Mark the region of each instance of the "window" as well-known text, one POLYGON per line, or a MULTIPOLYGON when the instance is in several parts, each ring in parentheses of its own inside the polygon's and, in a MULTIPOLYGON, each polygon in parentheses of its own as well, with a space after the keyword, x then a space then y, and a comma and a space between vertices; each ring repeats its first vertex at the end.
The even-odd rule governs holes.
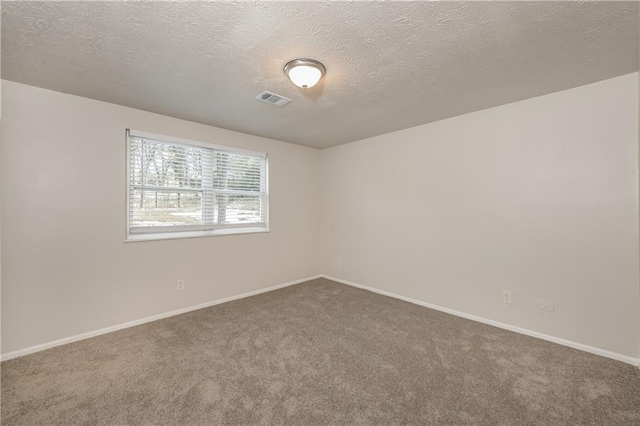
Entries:
POLYGON ((243 151, 191 142, 174 140, 137 131, 127 131, 128 186, 127 190, 128 212, 127 240, 140 240, 253 232, 263 232, 268 230, 267 154, 243 151))

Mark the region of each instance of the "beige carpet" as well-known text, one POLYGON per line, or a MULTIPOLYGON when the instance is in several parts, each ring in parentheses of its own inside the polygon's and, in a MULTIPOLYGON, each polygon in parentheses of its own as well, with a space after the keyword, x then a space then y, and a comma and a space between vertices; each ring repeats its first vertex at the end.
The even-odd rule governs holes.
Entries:
POLYGON ((2 425, 71 424, 269 424, 310 425, 366 424, 521 425, 582 424, 605 425, 640 425, 640 373, 632 366, 481 324, 325 280, 318 280, 139 326, 2 363, 2 425))

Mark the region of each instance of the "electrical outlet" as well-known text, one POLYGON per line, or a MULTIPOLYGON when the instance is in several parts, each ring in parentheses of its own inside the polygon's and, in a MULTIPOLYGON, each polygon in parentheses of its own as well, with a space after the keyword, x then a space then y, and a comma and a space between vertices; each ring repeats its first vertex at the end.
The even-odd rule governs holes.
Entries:
POLYGON ((338 258, 336 264, 337 262, 337 266, 339 267, 342 267, 343 266, 343 262, 341 258, 338 258))
POLYGON ((503 294, 502 299, 503 303, 510 304, 512 303, 512 293, 509 291, 503 291, 503 294))
POLYGON ((176 281, 176 287, 178 291, 180 291, 184 290, 184 288, 185 284, 184 279, 180 279, 176 281))
POLYGON ((555 307, 553 303, 543 301, 539 301, 537 305, 537 308, 541 310, 553 313, 555 311, 555 307))

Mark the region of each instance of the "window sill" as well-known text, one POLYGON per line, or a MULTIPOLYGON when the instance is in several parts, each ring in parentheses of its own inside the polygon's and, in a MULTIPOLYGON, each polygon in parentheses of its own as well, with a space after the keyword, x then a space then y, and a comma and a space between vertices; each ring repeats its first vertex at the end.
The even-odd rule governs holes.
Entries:
POLYGON ((231 228, 227 229, 220 229, 209 231, 174 232, 146 234, 134 234, 128 235, 124 241, 125 243, 164 240, 195 238, 209 237, 233 235, 263 233, 270 233, 269 228, 231 228))

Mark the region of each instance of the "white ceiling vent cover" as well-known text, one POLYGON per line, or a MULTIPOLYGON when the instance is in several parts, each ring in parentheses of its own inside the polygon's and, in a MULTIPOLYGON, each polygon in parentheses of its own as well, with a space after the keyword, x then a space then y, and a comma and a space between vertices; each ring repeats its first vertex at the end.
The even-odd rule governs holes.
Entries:
POLYGON ((286 105, 292 101, 292 100, 277 94, 268 91, 264 91, 255 98, 256 99, 276 106, 281 107, 286 105))

